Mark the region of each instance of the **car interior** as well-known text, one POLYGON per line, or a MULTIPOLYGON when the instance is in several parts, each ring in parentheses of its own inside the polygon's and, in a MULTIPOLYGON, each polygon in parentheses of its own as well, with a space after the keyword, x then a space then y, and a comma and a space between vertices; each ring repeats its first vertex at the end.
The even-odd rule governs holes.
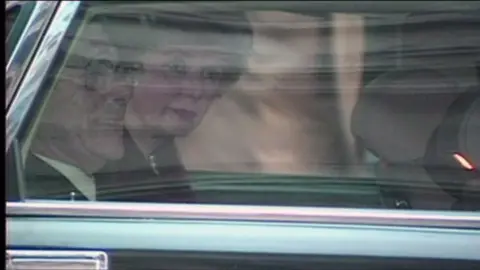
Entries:
POLYGON ((446 14, 442 16, 421 13, 409 15, 401 28, 401 51, 399 55, 398 65, 380 75, 366 85, 353 114, 352 129, 355 134, 367 148, 381 158, 382 164, 377 168, 378 179, 387 180, 379 183, 385 198, 391 206, 400 205, 413 208, 435 208, 441 205, 459 210, 478 210, 479 197, 478 183, 478 173, 475 167, 478 162, 478 132, 479 118, 474 116, 479 106, 478 66, 480 43, 478 29, 478 18, 473 14, 446 14), (454 158, 455 153, 466 157, 473 168, 465 167, 454 158), (453 56, 446 51, 459 51, 453 56), (454 37, 473 37, 463 39, 454 37), (426 34, 428 29, 435 29, 426 34))
MULTIPOLYGON (((399 46, 382 53, 372 49, 373 53, 366 49, 365 66, 369 68, 364 73, 365 86, 362 90, 352 115, 351 129, 359 144, 379 159, 373 166, 372 174, 376 181, 369 190, 368 180, 348 183, 337 179, 327 180, 315 190, 317 196, 304 193, 293 199, 280 198, 274 191, 267 204, 274 204, 283 199, 290 204, 296 201, 299 205, 350 206, 366 205, 373 207, 400 209, 449 209, 473 211, 480 211, 479 175, 476 167, 479 162, 479 104, 480 22, 477 12, 448 12, 442 13, 414 12, 406 16, 403 22, 387 29, 397 32, 396 41, 399 46), (336 180, 339 185, 352 185, 349 194, 335 185, 336 180), (457 154, 466 159, 468 164, 459 162, 457 154)), ((375 41, 378 26, 372 26, 366 33, 375 41)), ((312 188, 308 183, 311 179, 299 177, 305 180, 294 180, 297 184, 312 188)), ((232 200, 236 195, 222 192, 226 200, 232 200)), ((273 182, 260 189, 264 193, 273 182)), ((250 202, 259 203, 251 198, 250 202)))
MULTIPOLYGON (((414 11, 409 4, 391 7, 367 1, 357 12, 365 16, 365 48, 363 58, 362 83, 348 123, 360 155, 366 157, 359 166, 363 169, 361 174, 279 173, 236 172, 214 170, 191 170, 191 184, 199 204, 328 207, 372 209, 397 209, 396 213, 414 210, 480 211, 480 49, 480 8, 458 8, 464 11, 427 11, 437 9, 446 10, 439 0, 438 5, 420 2, 414 11), (393 46, 377 46, 387 36, 393 46)), ((266 222, 235 220, 156 218, 85 216, 25 215, 21 213, 16 215, 7 213, 7 248, 13 250, 57 252, 87 252, 100 250, 108 255, 108 262, 97 263, 91 269, 138 270, 241 270, 388 269, 479 269, 476 247, 477 228, 461 230, 456 227, 375 226, 345 223, 266 222), (441 255, 439 251, 453 247, 462 247, 456 252, 441 255), (464 239, 473 236, 471 242, 464 239)), ((30 117, 13 143, 6 161, 7 201, 25 201, 22 192, 22 176, 35 168, 22 168, 24 155, 28 152, 48 96, 54 90, 53 82, 58 72, 51 73, 29 112, 30 117)), ((71 261, 63 259, 54 263, 40 256, 11 262, 7 252, 6 269, 87 269, 85 256, 79 260, 81 267, 65 264, 71 261)), ((78 25, 84 22, 85 10, 82 10, 61 48, 60 55, 52 64, 52 71, 64 69, 64 58, 81 55, 84 51, 66 53, 78 39, 89 38, 78 25)), ((293 13, 323 17, 328 28, 331 16, 287 1, 284 9, 293 13)), ((351 12, 352 2, 321 3, 315 8, 351 12)), ((333 65, 326 65, 322 71, 322 79, 333 80, 327 85, 336 95, 341 90, 334 86, 333 65)), ((96 7, 109 4, 93 1, 82 8, 96 7)), ((258 2, 254 8, 273 8, 266 2, 258 2)), ((329 46, 326 55, 334 54, 329 46)), ((135 21, 130 16, 125 24, 135 21)), ((64 205, 75 206, 76 201, 64 205)), ((281 2, 272 2, 274 7, 281 2)), ((332 59, 323 60, 332 64, 332 59)))
MULTIPOLYGON (((364 15, 372 20, 366 26, 366 48, 364 58, 363 86, 351 117, 351 130, 359 146, 366 152, 375 156, 376 160, 363 166, 371 168, 370 175, 349 177, 283 174, 229 173, 214 171, 192 171, 192 186, 197 194, 199 203, 287 205, 292 206, 314 206, 359 207, 406 209, 479 210, 478 172, 475 166, 480 163, 479 158, 478 129, 480 40, 478 12, 423 12, 402 13, 401 23, 395 22, 390 25, 383 23, 380 14, 364 15), (386 31, 392 32, 395 45, 379 52, 374 46, 386 31)), ((325 73, 335 74, 334 70, 325 73)))

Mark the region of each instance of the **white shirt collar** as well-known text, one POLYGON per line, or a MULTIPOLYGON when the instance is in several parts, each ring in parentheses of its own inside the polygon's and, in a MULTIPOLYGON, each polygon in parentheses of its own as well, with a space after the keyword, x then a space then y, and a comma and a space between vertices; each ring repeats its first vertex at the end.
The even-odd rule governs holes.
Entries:
POLYGON ((64 163, 60 161, 51 159, 40 155, 34 154, 39 158, 54 168, 67 178, 86 198, 92 201, 96 201, 96 188, 95 179, 91 176, 88 175, 77 167, 64 163))

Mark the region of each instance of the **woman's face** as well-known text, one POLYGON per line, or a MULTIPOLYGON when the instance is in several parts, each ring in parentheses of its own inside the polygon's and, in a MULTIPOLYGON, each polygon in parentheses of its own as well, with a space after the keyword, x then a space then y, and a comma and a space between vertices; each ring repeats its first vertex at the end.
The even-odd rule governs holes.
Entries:
POLYGON ((139 129, 155 130, 156 135, 167 135, 180 136, 188 134, 198 125, 206 113, 209 106, 216 98, 220 97, 223 91, 230 87, 234 80, 232 76, 235 72, 233 55, 220 50, 214 46, 205 46, 199 45, 181 46, 177 45, 149 51, 143 56, 144 72, 139 78, 137 87, 135 89, 130 105, 137 117, 141 119, 142 125, 139 129))

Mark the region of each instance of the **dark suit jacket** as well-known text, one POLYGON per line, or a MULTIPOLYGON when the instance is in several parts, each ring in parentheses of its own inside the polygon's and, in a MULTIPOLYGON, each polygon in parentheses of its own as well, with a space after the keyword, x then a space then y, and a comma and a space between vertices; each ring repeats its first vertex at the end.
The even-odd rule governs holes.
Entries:
POLYGON ((29 199, 43 199, 66 200, 70 200, 72 191, 75 193, 74 200, 88 200, 65 176, 45 162, 31 153, 27 158, 25 168, 25 185, 26 197, 29 199))
MULTIPOLYGON (((108 163, 98 172, 94 174, 97 191, 97 200, 102 201, 152 202, 195 202, 194 195, 190 187, 185 169, 180 163, 173 141, 156 149, 151 155, 152 159, 148 160, 143 156, 127 132, 125 132, 125 156, 120 160, 108 163)), ((71 192, 76 192, 75 200, 87 200, 71 183, 68 179, 55 169, 34 155, 27 157, 25 177, 26 181, 27 198, 36 199, 70 199, 71 192)))
POLYGON ((163 145, 151 153, 150 160, 146 159, 134 142, 128 132, 124 131, 124 139, 125 153, 124 157, 120 160, 107 163, 95 176, 97 187, 97 196, 99 200, 118 201, 147 202, 194 202, 194 196, 187 178, 187 174, 183 166, 180 162, 176 148, 172 139, 169 143, 163 145))

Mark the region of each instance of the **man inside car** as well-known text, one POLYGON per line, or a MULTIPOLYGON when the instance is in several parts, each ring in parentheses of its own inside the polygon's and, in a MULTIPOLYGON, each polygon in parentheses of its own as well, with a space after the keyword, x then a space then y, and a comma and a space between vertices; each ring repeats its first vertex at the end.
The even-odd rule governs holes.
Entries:
MULTIPOLYGON (((33 198, 63 199, 67 198, 97 200, 95 180, 93 174, 101 168, 108 160, 121 158, 124 154, 122 137, 124 117, 127 103, 131 97, 133 89, 132 79, 125 74, 121 74, 118 63, 120 59, 117 50, 109 45, 94 46, 92 42, 82 41, 76 44, 66 63, 61 71, 39 123, 38 128, 32 143, 31 154, 27 159, 26 166, 26 181, 27 195, 33 198)), ((108 44, 105 34, 95 29, 91 28, 85 31, 87 36, 96 36, 96 43, 108 44)))
POLYGON ((211 103, 238 79, 245 63, 245 55, 250 47, 250 36, 233 35, 229 32, 215 32, 219 25, 202 20, 194 22, 180 22, 178 29, 165 27, 168 23, 168 14, 166 23, 161 16, 148 20, 147 28, 144 24, 127 36, 112 27, 115 23, 105 24, 102 28, 106 34, 102 38, 114 47, 87 49, 90 53, 96 51, 85 64, 83 69, 67 67, 62 73, 42 118, 32 148, 32 154, 27 161, 27 188, 30 198, 43 198, 136 201, 189 201, 193 200, 188 184, 184 180, 184 170, 178 158, 173 140, 178 136, 185 136, 199 124, 211 103), (136 47, 133 54, 127 48, 136 47))

